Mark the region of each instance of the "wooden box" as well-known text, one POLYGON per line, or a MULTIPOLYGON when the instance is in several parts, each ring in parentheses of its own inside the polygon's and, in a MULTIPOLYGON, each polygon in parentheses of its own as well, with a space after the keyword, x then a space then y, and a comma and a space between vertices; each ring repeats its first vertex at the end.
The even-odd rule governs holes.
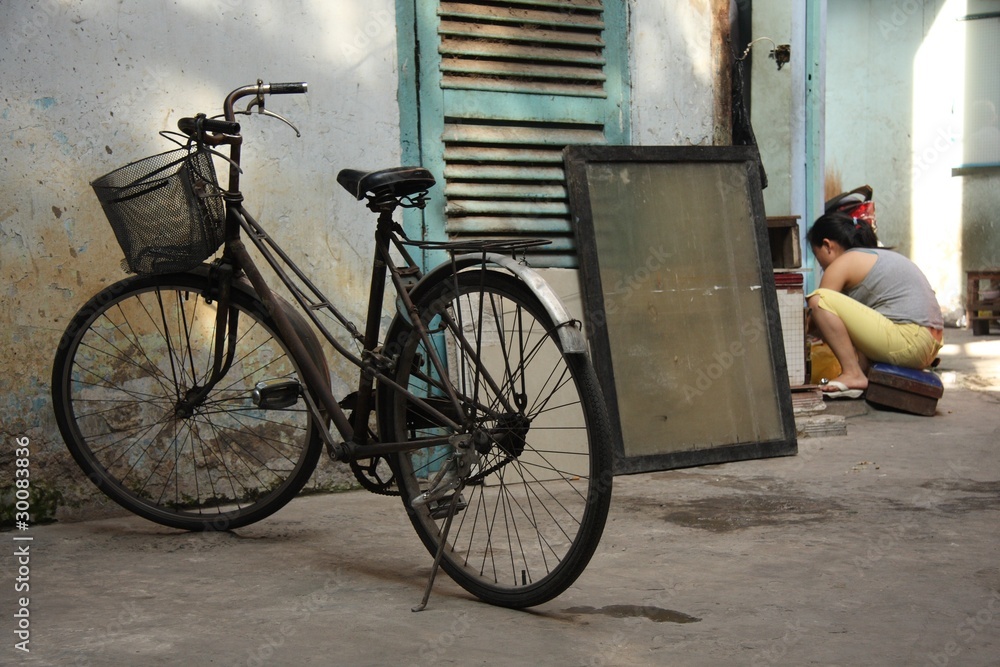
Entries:
POLYGON ((798 222, 799 216, 768 216, 766 220, 772 261, 774 269, 793 269, 801 267, 802 263, 798 222))
POLYGON ((943 395, 943 386, 939 377, 931 371, 923 371, 881 363, 875 363, 868 374, 869 385, 866 394, 866 399, 873 404, 925 416, 931 416, 935 414, 938 399, 943 395))
POLYGON ((991 322, 1000 322, 1000 268, 979 271, 967 271, 967 316, 969 325, 974 335, 989 335, 991 322))

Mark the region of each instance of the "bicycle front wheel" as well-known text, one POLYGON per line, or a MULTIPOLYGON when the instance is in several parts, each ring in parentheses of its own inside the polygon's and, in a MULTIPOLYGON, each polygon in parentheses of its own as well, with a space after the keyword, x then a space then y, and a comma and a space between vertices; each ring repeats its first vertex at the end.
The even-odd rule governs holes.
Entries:
POLYGON ((384 441, 451 440, 451 444, 426 446, 395 457, 401 496, 418 535, 432 554, 437 552, 453 500, 455 509, 443 554, 442 567, 460 586, 489 603, 510 607, 534 606, 559 595, 578 578, 593 555, 604 527, 611 497, 610 429, 606 409, 593 368, 585 354, 563 354, 555 325, 537 298, 518 279, 501 272, 474 270, 451 275, 423 292, 416 306, 432 336, 428 346, 412 327, 403 333, 396 382, 424 400, 423 407, 399 392, 383 390, 384 441), (465 438, 466 460, 460 493, 433 493, 443 468, 455 465, 456 443, 465 438), (455 410, 429 347, 445 362, 447 376, 461 403, 455 410), (414 501, 429 491, 438 497, 429 502, 414 501), (445 425, 442 414, 462 425, 459 429, 445 425))
POLYGON ((192 403, 192 398, 211 376, 214 359, 217 304, 204 277, 192 274, 130 277, 100 292, 77 313, 63 335, 53 368, 52 391, 57 421, 65 442, 78 464, 103 493, 134 513, 161 524, 188 530, 223 530, 243 526, 266 517, 289 501, 302 488, 315 466, 321 449, 319 434, 301 398, 288 407, 263 409, 251 398, 256 382, 276 380, 298 383, 299 372, 261 301, 234 285, 230 304, 238 314, 232 365, 205 397, 192 403))

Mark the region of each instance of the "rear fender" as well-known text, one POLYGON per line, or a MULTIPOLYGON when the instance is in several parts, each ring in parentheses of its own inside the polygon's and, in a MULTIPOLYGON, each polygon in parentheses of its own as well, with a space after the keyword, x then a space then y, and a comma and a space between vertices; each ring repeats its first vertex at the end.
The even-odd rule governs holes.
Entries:
MULTIPOLYGON (((580 322, 572 318, 562 301, 548 283, 534 270, 519 261, 503 255, 492 253, 486 255, 487 264, 506 269, 529 288, 545 309, 556 326, 557 333, 563 352, 567 354, 587 354, 587 345, 580 322)), ((410 291, 412 301, 418 301, 424 292, 450 273, 481 264, 481 255, 473 255, 457 256, 453 262, 446 262, 429 271, 410 291)), ((408 316, 401 304, 397 303, 397 314, 390 328, 390 336, 408 323, 408 316)))

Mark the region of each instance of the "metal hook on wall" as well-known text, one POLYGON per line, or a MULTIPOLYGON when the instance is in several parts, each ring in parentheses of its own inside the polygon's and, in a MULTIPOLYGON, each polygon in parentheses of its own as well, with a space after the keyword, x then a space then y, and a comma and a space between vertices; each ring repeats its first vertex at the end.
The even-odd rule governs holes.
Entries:
POLYGON ((777 45, 774 40, 768 37, 760 37, 750 42, 741 56, 736 61, 742 61, 748 56, 752 47, 759 42, 764 41, 769 41, 772 45, 772 49, 769 53, 769 57, 775 61, 777 65, 777 69, 780 71, 784 65, 790 61, 790 44, 777 45))

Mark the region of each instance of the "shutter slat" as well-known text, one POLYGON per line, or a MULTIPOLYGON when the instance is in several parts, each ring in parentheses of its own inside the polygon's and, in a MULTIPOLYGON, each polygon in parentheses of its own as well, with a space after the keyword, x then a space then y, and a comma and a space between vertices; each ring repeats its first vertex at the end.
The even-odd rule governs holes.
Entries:
POLYGON ((441 64, 441 72, 478 76, 502 76, 513 75, 544 79, 573 79, 586 82, 599 81, 604 81, 605 77, 601 69, 566 66, 554 66, 543 63, 496 61, 492 60, 476 60, 457 58, 444 58, 441 64))
MULTIPOLYGON (((561 173, 562 157, 560 152, 542 149, 517 147, 460 146, 446 146, 444 157, 447 166, 455 163, 471 161, 489 163, 512 163, 521 164, 548 163, 559 164, 561 173)), ((521 170, 517 166, 507 168, 521 170)))
POLYGON ((556 126, 576 126, 589 125, 597 129, 603 129, 609 117, 605 105, 590 98, 576 96, 555 98, 548 96, 541 100, 535 95, 498 92, 477 92, 472 94, 457 89, 443 89, 442 93, 445 115, 449 117, 487 122, 497 119, 520 119, 552 124, 556 126))
POLYGON ((554 146, 562 147, 571 144, 604 144, 603 130, 586 128, 580 130, 561 128, 533 127, 513 124, 505 126, 498 125, 446 124, 442 137, 445 142, 466 143, 481 143, 495 146, 500 144, 554 146))
POLYGON ((505 40, 553 45, 561 44, 570 46, 596 48, 601 48, 605 45, 599 33, 562 31, 536 28, 529 30, 525 30, 509 26, 448 21, 442 23, 439 32, 442 36, 449 36, 473 38, 485 40, 505 40))
POLYGON ((444 173, 446 179, 463 180, 517 181, 540 182, 562 182, 565 177, 563 168, 553 167, 537 167, 513 165, 509 166, 485 164, 465 164, 459 163, 447 165, 444 173))
POLYGON ((568 218, 558 217, 489 216, 480 215, 463 217, 459 226, 453 221, 449 221, 449 230, 458 233, 467 234, 505 234, 509 236, 520 234, 542 236, 556 236, 562 234, 571 234, 572 230, 568 218))
POLYGON ((443 76, 442 83, 442 88, 471 90, 558 95, 574 95, 586 97, 601 98, 607 97, 601 86, 585 87, 539 81, 529 81, 525 82, 449 76, 443 76))
POLYGON ((499 48, 497 42, 456 38, 443 38, 439 52, 446 56, 483 57, 496 57, 502 52, 503 57, 513 60, 521 60, 555 62, 567 62, 603 67, 605 60, 599 49, 553 48, 528 44, 505 43, 499 48))
POLYGON ((459 216, 470 214, 506 214, 541 215, 555 215, 568 216, 569 212, 567 202, 546 202, 486 200, 449 199, 446 208, 446 214, 459 216))
POLYGON ((499 199, 510 198, 532 200, 545 200, 560 199, 565 200, 567 196, 566 188, 560 185, 541 185, 535 184, 526 188, 523 183, 510 184, 483 182, 449 182, 447 187, 449 198, 484 198, 499 199))
POLYGON ((600 30, 604 27, 600 13, 590 12, 581 12, 569 7, 529 7, 510 5, 493 5, 447 2, 441 2, 438 14, 442 17, 442 21, 453 19, 464 21, 484 21, 515 24, 522 29, 530 29, 530 26, 539 25, 555 27, 600 30))
POLYGON ((504 4, 531 7, 546 7, 563 10, 602 12, 603 8, 602 0, 505 0, 504 4))

